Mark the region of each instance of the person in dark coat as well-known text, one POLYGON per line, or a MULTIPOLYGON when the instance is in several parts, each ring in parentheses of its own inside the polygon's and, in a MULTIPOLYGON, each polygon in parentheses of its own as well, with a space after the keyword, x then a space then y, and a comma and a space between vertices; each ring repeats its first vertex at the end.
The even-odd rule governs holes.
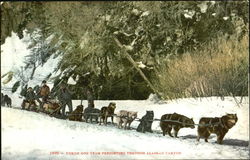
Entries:
POLYGON ((43 106, 46 102, 47 104, 48 97, 49 99, 50 90, 49 86, 45 83, 48 83, 44 80, 43 79, 41 86, 38 91, 37 100, 39 102, 40 106, 40 108, 43 108, 43 106), (42 98, 42 101, 39 100, 39 98, 42 98))
POLYGON ((30 86, 27 90, 26 97, 25 95, 25 100, 30 101, 34 101, 36 98, 36 96, 32 88, 30 86))
POLYGON ((88 107, 94 108, 94 98, 93 93, 90 87, 86 86, 84 86, 83 89, 83 95, 84 93, 86 97, 88 102, 88 107))
POLYGON ((88 107, 90 107, 94 108, 94 101, 93 94, 91 90, 92 89, 87 88, 86 95, 87 93, 88 107))
POLYGON ((25 100, 23 102, 23 106, 25 102, 28 102, 29 103, 29 107, 28 108, 32 107, 30 106, 32 105, 36 105, 35 100, 36 100, 36 96, 32 88, 33 87, 29 87, 27 90, 25 97, 25 100))
POLYGON ((88 103, 88 107, 90 107, 94 108, 94 98, 92 89, 88 86, 90 86, 91 73, 88 74, 80 78, 78 82, 81 86, 82 84, 83 89, 82 91, 83 95, 85 95, 87 99, 88 103))
POLYGON ((65 117, 65 111, 66 105, 67 105, 69 109, 69 113, 71 113, 73 109, 72 108, 72 104, 71 93, 67 87, 66 88, 66 84, 61 84, 61 86, 58 92, 58 99, 62 105, 62 116, 65 117))

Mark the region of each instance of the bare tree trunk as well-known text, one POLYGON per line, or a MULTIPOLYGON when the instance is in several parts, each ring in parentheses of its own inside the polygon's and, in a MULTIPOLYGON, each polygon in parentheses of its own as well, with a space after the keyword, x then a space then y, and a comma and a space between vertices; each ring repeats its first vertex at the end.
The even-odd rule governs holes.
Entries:
POLYGON ((156 90, 156 89, 151 83, 142 71, 138 66, 131 56, 130 55, 125 49, 123 45, 121 44, 117 38, 114 38, 114 39, 117 44, 122 50, 124 53, 126 57, 132 64, 136 69, 144 80, 146 81, 149 86, 156 94, 160 96, 159 92, 156 90))

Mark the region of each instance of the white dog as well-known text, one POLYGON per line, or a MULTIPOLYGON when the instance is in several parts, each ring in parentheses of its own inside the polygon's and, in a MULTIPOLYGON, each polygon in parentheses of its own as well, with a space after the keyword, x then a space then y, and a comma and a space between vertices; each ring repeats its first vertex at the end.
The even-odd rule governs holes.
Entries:
POLYGON ((134 119, 137 118, 137 112, 123 110, 119 111, 119 112, 116 117, 118 125, 118 128, 122 128, 122 124, 124 123, 124 124, 123 128, 126 129, 130 129, 130 126, 134 119), (127 125, 128 123, 128 127, 127 125))

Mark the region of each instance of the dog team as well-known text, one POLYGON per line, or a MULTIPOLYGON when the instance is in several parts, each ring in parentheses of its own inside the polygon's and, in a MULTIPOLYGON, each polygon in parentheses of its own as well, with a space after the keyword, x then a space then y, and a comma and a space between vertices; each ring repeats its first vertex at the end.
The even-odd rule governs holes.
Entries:
MULTIPOLYGON (((43 111, 50 114, 55 113, 60 116, 66 119, 77 121, 93 122, 93 120, 97 123, 107 125, 107 120, 109 116, 113 125, 115 116, 117 120, 117 124, 118 128, 130 129, 130 125, 137 117, 137 112, 132 111, 120 110, 116 115, 115 112, 116 107, 116 103, 112 102, 107 106, 102 107, 101 110, 94 108, 93 102, 88 100, 88 107, 84 109, 83 105, 78 105, 73 112, 72 105, 72 101, 71 97, 72 93, 66 86, 65 84, 61 84, 60 88, 57 93, 57 95, 59 102, 55 101, 49 99, 50 89, 46 84, 46 82, 44 79, 41 86, 37 88, 36 94, 30 86, 27 90, 24 95, 25 99, 23 100, 22 107, 24 109, 35 111, 43 111), (65 108, 67 104, 69 111, 67 114, 65 114, 65 108), (36 105, 36 101, 39 102, 39 106, 36 105), (42 101, 39 99, 41 97, 42 101)), ((222 141, 227 132, 235 125, 238 119, 236 114, 227 114, 221 117, 211 118, 213 117, 202 117, 199 122, 198 127, 198 135, 197 140, 199 141, 200 138, 204 138, 206 143, 208 142, 208 138, 212 132, 217 135, 217 143, 222 144, 222 141)), ((164 137, 167 134, 172 137, 171 131, 174 130, 174 137, 178 137, 178 131, 182 128, 195 128, 195 124, 193 119, 177 113, 167 114, 162 115, 160 121, 160 126, 164 137)), ((136 130, 136 131, 145 133, 146 132, 152 132, 152 124, 154 120, 154 111, 146 111, 146 114, 139 120, 140 122, 136 130)), ((1 92, 1 105, 11 107, 11 98, 1 92)))
MULTIPOLYGON (((112 118, 111 119, 111 123, 114 124, 114 116, 117 120, 117 124, 118 128, 130 129, 131 124, 137 117, 137 112, 132 111, 120 110, 116 115, 115 112, 116 107, 116 103, 112 102, 107 106, 102 107, 101 110, 92 107, 88 107, 84 110, 82 105, 78 105, 74 111, 68 116, 69 120, 78 121, 93 122, 93 119, 97 123, 102 124, 102 123, 106 125, 108 117, 112 118), (98 120, 99 116, 100 118, 99 123, 98 120)), ((217 143, 222 144, 222 141, 227 132, 235 125, 238 119, 236 114, 226 114, 225 116, 212 118, 210 117, 202 117, 199 122, 198 127, 198 135, 197 140, 199 141, 203 137, 207 143, 208 139, 211 133, 217 134, 217 143)), ((178 131, 182 128, 195 128, 195 124, 192 118, 189 118, 183 115, 176 113, 171 114, 165 114, 161 116, 160 122, 160 126, 164 136, 167 134, 172 137, 178 137, 178 131), (171 134, 172 128, 174 131, 174 136, 171 134)), ((146 114, 139 120, 140 122, 136 130, 136 131, 145 133, 146 132, 153 132, 151 128, 152 128, 152 124, 154 120, 154 111, 146 111, 146 114)))

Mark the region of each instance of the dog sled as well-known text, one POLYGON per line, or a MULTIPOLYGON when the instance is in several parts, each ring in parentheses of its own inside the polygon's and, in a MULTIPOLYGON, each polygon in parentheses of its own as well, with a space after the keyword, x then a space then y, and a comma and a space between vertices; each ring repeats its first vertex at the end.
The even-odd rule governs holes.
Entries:
POLYGON ((60 111, 62 106, 61 105, 59 101, 57 100, 49 99, 51 100, 49 100, 43 104, 43 106, 41 108, 41 112, 48 114, 57 118, 60 118, 61 114, 61 112, 60 111))
POLYGON ((39 112, 39 107, 36 102, 37 101, 32 100, 28 101, 30 100, 23 100, 22 104, 21 105, 22 109, 25 110, 39 112))
POLYGON ((55 100, 51 99, 49 100, 42 105, 44 106, 37 105, 37 102, 33 100, 34 101, 23 100, 22 104, 21 105, 22 109, 25 110, 37 112, 41 112, 57 118, 62 118, 60 110, 61 110, 61 105, 58 100, 55 100))

